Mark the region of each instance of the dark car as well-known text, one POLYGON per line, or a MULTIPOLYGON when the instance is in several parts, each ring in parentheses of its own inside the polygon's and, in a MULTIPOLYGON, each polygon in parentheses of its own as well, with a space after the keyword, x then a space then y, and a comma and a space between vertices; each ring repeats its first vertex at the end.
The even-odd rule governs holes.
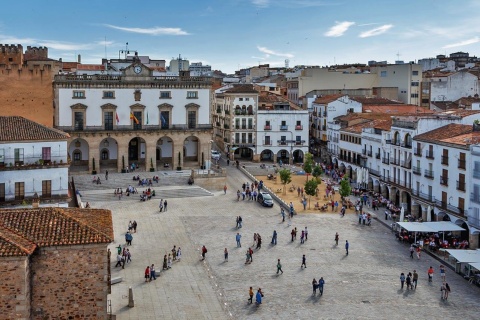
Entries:
POLYGON ((257 200, 262 206, 273 207, 274 203, 273 204, 273 200, 269 193, 265 192, 259 192, 259 194, 257 196, 257 200))

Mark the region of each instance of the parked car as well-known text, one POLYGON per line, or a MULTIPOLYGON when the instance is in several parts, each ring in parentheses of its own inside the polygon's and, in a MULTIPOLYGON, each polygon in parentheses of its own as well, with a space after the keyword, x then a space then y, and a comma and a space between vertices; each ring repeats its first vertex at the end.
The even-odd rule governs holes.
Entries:
POLYGON ((273 207, 274 203, 272 198, 270 194, 266 192, 259 192, 257 196, 257 200, 262 206, 273 207))
POLYGON ((219 160, 221 156, 220 152, 216 151, 217 150, 212 150, 211 153, 211 158, 214 160, 219 160))

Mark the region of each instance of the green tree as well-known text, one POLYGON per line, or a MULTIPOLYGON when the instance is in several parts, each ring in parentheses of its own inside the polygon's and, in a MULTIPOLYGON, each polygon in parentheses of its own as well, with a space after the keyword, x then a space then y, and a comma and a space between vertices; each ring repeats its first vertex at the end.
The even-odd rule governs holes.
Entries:
POLYGON ((320 177, 320 176, 323 172, 322 168, 320 167, 322 166, 316 166, 313 168, 312 175, 316 178, 320 177))
POLYGON ((308 180, 308 175, 312 173, 314 164, 313 157, 313 155, 312 154, 307 152, 305 155, 304 159, 304 163, 303 168, 305 172, 307 175, 307 182, 308 180))
POLYGON ((318 183, 316 179, 312 179, 312 180, 306 182, 305 184, 304 191, 309 197, 309 210, 310 208, 311 200, 311 196, 315 196, 316 195, 316 191, 318 184, 318 183))
POLYGON ((286 192, 286 185, 290 183, 292 181, 291 178, 291 171, 288 169, 284 168, 284 169, 279 170, 278 174, 279 172, 281 183, 285 186, 283 187, 284 195, 286 192))
POLYGON ((348 177, 344 176, 340 183, 339 193, 340 193, 342 200, 351 194, 351 188, 350 183, 348 177))

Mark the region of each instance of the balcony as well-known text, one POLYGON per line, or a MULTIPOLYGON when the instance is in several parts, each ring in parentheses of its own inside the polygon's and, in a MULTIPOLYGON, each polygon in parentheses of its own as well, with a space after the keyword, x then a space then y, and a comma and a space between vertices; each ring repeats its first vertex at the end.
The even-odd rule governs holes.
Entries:
POLYGON ((457 181, 457 184, 456 189, 461 191, 465 191, 465 182, 463 181, 457 181))
POLYGON ((401 141, 399 140, 394 140, 392 144, 397 146, 401 146, 401 141))
POLYGON ((373 175, 378 177, 380 176, 380 172, 378 170, 370 169, 369 168, 369 173, 373 175))
POLYGON ((429 159, 434 159, 434 155, 433 150, 426 150, 426 158, 429 159))
POLYGON ((422 149, 420 148, 414 148, 414 155, 419 156, 421 157, 422 155, 422 149))
POLYGON ((448 156, 441 156, 441 164, 443 165, 447 165, 448 167, 449 161, 448 162, 449 158, 448 156))
POLYGON ((270 125, 265 125, 264 128, 264 130, 271 130, 272 129, 270 125))
POLYGON ((420 175, 421 175, 421 168, 419 167, 413 166, 413 174, 420 175))
POLYGON ((425 170, 424 172, 424 176, 427 178, 433 179, 434 177, 434 171, 430 170, 425 170))
POLYGON ((382 157, 382 163, 385 164, 389 164, 389 159, 384 157, 383 159, 382 157))
POLYGON ((36 155, 19 159, 11 158, 3 158, 4 162, 0 163, 0 171, 21 170, 43 169, 63 167, 68 167, 67 156, 53 156, 51 155, 49 160, 42 159, 42 154, 36 155))
POLYGON ((372 157, 372 151, 370 150, 371 151, 367 151, 367 155, 370 157, 372 157))
POLYGON ((436 206, 447 210, 452 213, 456 215, 463 216, 465 210, 462 208, 456 207, 443 201, 437 200, 436 199, 435 204, 436 206))
POLYGON ((304 140, 295 140, 295 145, 304 145, 306 141, 304 140))
POLYGON ((398 166, 400 165, 400 161, 399 159, 391 158, 390 160, 390 164, 393 164, 398 166))
POLYGON ((381 180, 385 182, 393 182, 391 178, 388 176, 381 176, 380 179, 381 180))
POLYGON ((413 189, 412 192, 413 195, 418 197, 429 202, 435 202, 435 198, 434 196, 430 194, 426 194, 418 191, 418 190, 413 189))
POLYGON ((376 153, 375 156, 376 159, 380 159, 381 157, 380 158, 380 153, 376 153))
POLYGON ((404 181, 397 178, 391 178, 389 181, 390 183, 410 189, 411 187, 411 182, 404 181))
POLYGON ((448 186, 448 177, 444 176, 441 175, 440 178, 440 184, 446 186, 448 186))
POLYGON ((263 143, 263 145, 267 146, 271 146, 271 144, 272 144, 270 140, 264 140, 263 143))
POLYGON ((411 167, 411 161, 401 161, 401 166, 407 169, 410 169, 411 167))
POLYGON ((280 125, 280 129, 279 130, 283 131, 287 131, 288 129, 288 125, 280 125))
POLYGON ((277 141, 278 145, 287 145, 288 141, 286 140, 279 140, 277 141))
POLYGON ((303 126, 301 125, 296 125, 295 128, 295 130, 303 130, 303 126))
MULTIPOLYGON (((461 169, 465 170, 466 168, 466 161, 464 160, 460 160, 459 158, 458 163, 458 168, 461 169)), ((474 173, 475 175, 475 170, 474 173)))
POLYGON ((404 148, 411 149, 412 147, 412 146, 411 142, 404 142, 400 145, 404 148))

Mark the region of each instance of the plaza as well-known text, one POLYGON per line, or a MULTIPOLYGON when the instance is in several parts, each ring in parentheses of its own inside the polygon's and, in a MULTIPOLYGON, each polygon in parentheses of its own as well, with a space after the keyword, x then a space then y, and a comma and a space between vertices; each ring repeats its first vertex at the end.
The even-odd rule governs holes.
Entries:
MULTIPOLYGON (((235 191, 248 179, 238 170, 230 166, 228 170, 227 195, 220 191, 198 197, 186 195, 182 198, 168 198, 168 211, 159 213, 158 203, 163 191, 174 187, 154 185, 158 195, 151 201, 140 202, 137 197, 119 200, 113 196, 113 187, 111 197, 92 197, 91 206, 95 208, 108 208, 112 211, 116 242, 111 244, 112 277, 122 277, 122 282, 112 286, 111 301, 112 313, 120 319, 302 319, 314 317, 322 319, 403 319, 413 317, 424 319, 440 317, 451 318, 476 319, 480 312, 479 299, 480 289, 470 284, 452 270, 447 269, 447 281, 452 289, 448 302, 440 299, 439 261, 423 253, 420 260, 409 258, 408 247, 396 241, 388 228, 374 220, 371 227, 359 225, 354 214, 347 214, 343 219, 337 214, 298 214, 293 218, 291 227, 287 227, 287 222, 282 223, 278 203, 272 208, 264 208, 252 201, 236 201, 235 191), (124 237, 129 220, 138 221, 138 229, 129 248, 132 253, 132 261, 123 268, 114 268, 117 246, 126 244, 124 237), (144 281, 144 271, 147 265, 155 264, 157 270, 161 270, 164 254, 168 254, 174 245, 182 247, 182 259, 150 283, 144 281), (415 269, 419 273, 419 283, 416 291, 400 290, 400 272, 409 273, 415 269), (253 232, 262 235, 262 249, 254 250, 253 263, 245 265, 245 251, 253 242, 253 232), (261 288, 265 295, 261 307, 247 303, 249 286, 255 289, 261 288), (301 231, 306 225, 309 231, 308 240, 302 245, 298 235, 296 241, 290 242, 290 231, 294 227, 301 231), (325 278, 324 296, 312 296, 312 279, 325 278), (431 264, 435 269, 433 284, 427 283, 427 270, 431 264), (128 308, 128 287, 133 288, 135 307, 128 308), (274 229, 278 234, 278 243, 275 247, 269 243, 274 229), (276 275, 276 260, 281 259, 284 274, 276 275), (236 230, 235 218, 239 215, 243 217, 243 228, 236 230), (242 235, 242 247, 237 249, 235 238, 237 231, 242 235), (205 261, 201 261, 200 249, 204 244, 208 250, 205 261), (223 262, 224 247, 229 250, 229 262, 223 262), (303 253, 307 259, 307 269, 300 268, 303 253), (350 242, 349 256, 345 256, 344 241, 350 242), (335 246, 334 237, 336 231, 340 236, 339 246, 335 246)), ((89 192, 85 190, 83 196, 88 200, 89 192)), ((118 174, 111 174, 111 180, 118 174)))

